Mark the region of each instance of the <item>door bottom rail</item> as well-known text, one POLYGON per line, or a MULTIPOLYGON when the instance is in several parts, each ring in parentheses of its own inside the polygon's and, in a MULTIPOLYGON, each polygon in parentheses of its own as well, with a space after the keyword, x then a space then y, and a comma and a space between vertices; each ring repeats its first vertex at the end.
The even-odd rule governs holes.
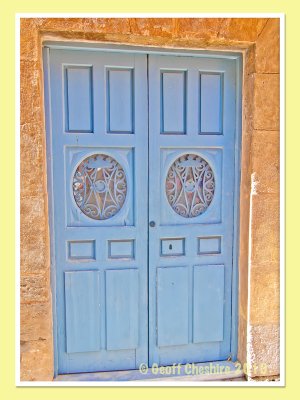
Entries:
POLYGON ((140 368, 136 370, 114 371, 98 372, 63 374, 57 376, 54 380, 55 382, 61 381, 66 382, 70 381, 79 382, 90 382, 94 381, 103 382, 140 381, 189 381, 213 381, 236 380, 241 380, 245 376, 240 363, 235 363, 231 361, 216 361, 214 362, 179 364, 173 364, 169 366, 159 366, 156 364, 149 368, 146 364, 141 364, 140 368))

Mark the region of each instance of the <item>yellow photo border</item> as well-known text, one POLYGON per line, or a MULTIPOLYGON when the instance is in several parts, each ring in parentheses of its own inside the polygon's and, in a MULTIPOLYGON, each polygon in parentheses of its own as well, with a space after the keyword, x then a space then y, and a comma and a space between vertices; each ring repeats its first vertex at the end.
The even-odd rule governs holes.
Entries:
MULTIPOLYGON (((272 396, 273 400, 292 397, 297 390, 298 356, 299 352, 296 340, 298 333, 297 319, 299 315, 296 286, 300 280, 299 272, 300 267, 297 255, 299 217, 298 194, 299 168, 296 163, 299 158, 300 133, 296 121, 299 105, 299 64, 297 60, 299 44, 299 8, 295 0, 276 1, 272 0, 254 0, 247 2, 228 0, 217 0, 210 2, 187 0, 178 3, 172 0, 144 2, 117 0, 110 2, 87 0, 81 2, 74 0, 56 0, 40 2, 33 0, 0 0, 0 38, 1 42, 0 83, 1 102, 0 115, 1 186, 2 192, 0 196, 1 225, 0 311, 1 318, 0 329, 0 394, 2 398, 11 400, 20 399, 38 399, 69 398, 73 400, 85 398, 91 400, 105 398, 118 398, 143 399, 166 396, 175 399, 187 396, 192 399, 219 396, 226 399, 234 396, 245 399, 262 396, 272 396), (287 229, 286 236, 289 240, 286 246, 287 255, 286 260, 291 269, 286 272, 286 338, 285 359, 280 362, 286 364, 286 387, 159 387, 110 387, 16 387, 16 350, 15 335, 18 318, 15 314, 15 296, 16 292, 15 279, 16 220, 15 207, 17 203, 15 187, 16 182, 15 175, 17 162, 15 145, 16 125, 16 114, 18 105, 15 104, 17 89, 15 70, 16 66, 15 47, 15 15, 22 13, 131 13, 166 13, 178 13, 178 18, 183 13, 227 13, 230 18, 236 13, 284 13, 286 26, 286 108, 280 112, 286 114, 286 149, 285 166, 282 170, 286 177, 287 190, 293 183, 295 194, 287 197, 285 206, 287 229)), ((283 193, 281 199, 284 199, 284 187, 280 187, 283 193)), ((282 247, 286 237, 281 237, 282 247)))

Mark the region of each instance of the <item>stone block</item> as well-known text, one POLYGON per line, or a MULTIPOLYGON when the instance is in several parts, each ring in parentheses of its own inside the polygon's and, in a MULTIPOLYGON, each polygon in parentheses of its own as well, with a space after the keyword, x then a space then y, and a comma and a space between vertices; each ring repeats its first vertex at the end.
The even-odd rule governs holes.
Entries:
POLYGON ((53 345, 51 339, 46 340, 42 339, 39 339, 35 341, 21 341, 21 375, 20 377, 21 381, 53 381, 54 370, 53 365, 54 365, 53 356, 53 345))
POLYGON ((173 28, 173 22, 172 18, 131 18, 127 20, 130 27, 130 33, 136 35, 159 37, 164 37, 169 38, 172 36, 173 28))
POLYGON ((277 263, 279 266, 279 251, 280 247, 279 243, 280 235, 279 202, 279 195, 273 194, 256 194, 252 196, 252 200, 251 219, 252 223, 251 228, 251 256, 250 261, 251 265, 268 265, 271 263, 277 263))
POLYGON ((254 87, 254 74, 245 75, 244 74, 243 91, 243 95, 242 93, 243 100, 242 104, 243 104, 242 120, 243 124, 243 132, 250 133, 252 132, 253 126, 254 101, 253 97, 254 87))
MULTIPOLYGON (((45 138, 45 133, 41 123, 26 123, 21 126, 20 151, 21 156, 20 175, 20 189, 22 198, 33 197, 35 196, 40 197, 39 204, 44 206, 44 194, 46 190, 46 164, 45 146, 44 142, 45 138)), ((31 210, 32 203, 29 208, 27 206, 27 211, 31 210)))
POLYGON ((47 241, 43 237, 43 241, 38 245, 32 245, 28 246, 28 243, 22 240, 21 245, 22 248, 20 254, 20 268, 21 276, 26 275, 42 275, 45 271, 49 270, 50 266, 49 254, 47 241))
POLYGON ((20 246, 21 247, 20 252, 21 273, 24 274, 36 275, 42 274, 49 269, 50 263, 49 258, 49 242, 46 228, 42 225, 39 225, 38 222, 34 222, 40 227, 27 231, 22 225, 22 218, 21 223, 20 246))
POLYGON ((249 327, 248 344, 248 359, 249 371, 248 375, 251 377, 260 376, 274 376, 280 374, 280 330, 278 324, 269 324, 267 325, 257 325, 249 327))
POLYGON ((21 190, 21 199, 25 198, 28 196, 34 196, 42 198, 42 194, 45 193, 46 187, 45 178, 42 170, 36 170, 33 172, 29 165, 24 164, 21 162, 20 180, 21 190))
POLYGON ((280 290, 280 276, 278 263, 270 263, 269 265, 259 266, 252 266, 250 270, 250 314, 249 316, 250 324, 255 325, 270 324, 279 323, 280 290))
POLYGON ((39 57, 40 46, 39 43, 39 38, 37 26, 35 19, 29 18, 21 18, 20 21, 20 60, 28 60, 37 61, 39 57))
POLYGON ((44 198, 37 196, 27 197, 22 199, 21 206, 21 217, 22 227, 27 233, 31 233, 33 235, 40 235, 46 229, 47 223, 45 212, 45 207, 44 198))
POLYGON ((239 314, 238 331, 238 352, 237 357, 239 361, 243 366, 246 361, 247 361, 247 319, 243 317, 243 316, 239 314))
POLYGON ((70 38, 75 36, 82 34, 90 34, 94 35, 101 34, 121 34, 126 35, 133 34, 150 35, 150 31, 155 33, 164 32, 167 25, 165 21, 167 20, 171 21, 171 19, 145 18, 54 18, 50 19, 46 18, 40 18, 38 22, 38 28, 41 32, 45 32, 49 33, 54 32, 58 32, 68 34, 70 38))
POLYGON ((43 104, 41 92, 41 64, 37 61, 21 60, 20 63, 20 99, 21 107, 20 124, 22 125, 28 123, 41 123, 43 120, 43 104))
POLYGON ((248 260, 249 238, 249 226, 250 194, 251 181, 250 176, 250 160, 251 140, 252 136, 251 133, 243 132, 242 139, 241 171, 240 194, 240 198, 239 221, 240 225, 239 246, 239 258, 238 262, 239 270, 239 308, 240 315, 246 318, 248 305, 248 260))
POLYGON ((94 18, 90 19, 82 18, 37 18, 37 27, 40 32, 47 31, 45 32, 58 31, 79 32, 84 30, 84 28, 87 24, 91 23, 95 20, 94 18))
POLYGON ((280 140, 278 131, 257 131, 253 131, 251 154, 252 171, 255 175, 256 182, 255 187, 256 193, 279 193, 280 185, 280 140))
MULTIPOLYGON (((52 339, 52 322, 51 301, 44 303, 21 304, 20 314, 21 334, 20 341, 34 341, 52 339)), ((49 286, 47 290, 50 290, 49 286)))
POLYGON ((49 289, 50 285, 49 272, 45 271, 44 270, 44 274, 40 275, 36 275, 30 276, 26 275, 22 275, 20 279, 20 295, 21 303, 30 303, 47 302, 50 298, 50 294, 49 289))
POLYGON ((253 125, 254 129, 261 130, 279 130, 280 123, 279 118, 280 114, 279 105, 279 74, 255 74, 254 87, 254 108, 253 125))
POLYGON ((33 196, 29 197, 25 197, 21 199, 21 213, 20 252, 21 272, 22 274, 26 273, 31 275, 45 273, 49 268, 49 248, 48 225, 47 219, 45 213, 45 209, 44 198, 41 196, 33 196))
POLYGON ((73 25, 73 29, 75 29, 78 31, 83 31, 86 33, 94 33, 92 34, 98 33, 102 34, 106 33, 113 34, 117 34, 121 33, 125 35, 132 33, 131 28, 130 21, 135 19, 133 18, 82 18, 80 22, 80 27, 78 23, 73 25))
POLYGON ((264 18, 224 18, 224 21, 222 25, 218 34, 218 37, 221 38, 240 41, 255 42, 265 26, 268 19, 264 18))
POLYGON ((256 72, 261 73, 279 73, 280 65, 280 20, 277 18, 270 18, 258 39, 256 43, 256 72))
MULTIPOLYGON (((241 317, 246 318, 247 318, 248 304, 248 264, 244 261, 246 260, 240 259, 239 262, 239 313, 241 317)), ((247 253, 245 253, 246 257, 247 253)))
POLYGON ((211 40, 217 37, 221 26, 224 20, 223 18, 177 18, 176 33, 176 37, 183 38, 189 38, 187 39, 196 38, 200 38, 207 39, 211 40))
POLYGON ((254 44, 252 45, 250 45, 245 52, 244 63, 244 74, 247 80, 247 76, 255 73, 256 67, 256 56, 255 51, 256 45, 254 44))
POLYGON ((40 124, 25 124, 21 126, 21 138, 20 142, 21 166, 20 172, 21 184, 21 196, 33 196, 39 194, 44 193, 45 189, 45 159, 46 161, 44 146, 44 130, 40 124))

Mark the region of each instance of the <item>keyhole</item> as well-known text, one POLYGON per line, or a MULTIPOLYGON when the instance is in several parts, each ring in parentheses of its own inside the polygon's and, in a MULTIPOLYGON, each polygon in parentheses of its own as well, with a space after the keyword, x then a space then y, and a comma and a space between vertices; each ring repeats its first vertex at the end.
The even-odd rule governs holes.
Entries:
POLYGON ((172 244, 169 245, 169 250, 172 250, 172 244))

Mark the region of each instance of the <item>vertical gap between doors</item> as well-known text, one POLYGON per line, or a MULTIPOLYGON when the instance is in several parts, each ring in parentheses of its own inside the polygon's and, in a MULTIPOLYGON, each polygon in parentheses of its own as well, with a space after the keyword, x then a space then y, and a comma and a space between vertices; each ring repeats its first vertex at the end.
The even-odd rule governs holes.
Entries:
POLYGON ((148 289, 147 296, 148 323, 148 348, 147 352, 148 356, 147 364, 149 365, 150 355, 150 340, 149 342, 150 334, 150 329, 149 302, 149 294, 150 290, 149 273, 149 263, 150 259, 149 248, 149 234, 150 236, 149 227, 150 216, 149 213, 149 200, 150 186, 149 188, 150 169, 149 164, 150 166, 150 140, 149 117, 149 112, 150 114, 149 105, 150 104, 149 97, 149 54, 146 55, 147 65, 147 127, 148 135, 147 139, 148 151, 148 160, 147 167, 148 181, 147 179, 148 185, 148 194, 147 221, 147 230, 148 234, 147 239, 147 280, 148 286, 147 284, 148 289))

